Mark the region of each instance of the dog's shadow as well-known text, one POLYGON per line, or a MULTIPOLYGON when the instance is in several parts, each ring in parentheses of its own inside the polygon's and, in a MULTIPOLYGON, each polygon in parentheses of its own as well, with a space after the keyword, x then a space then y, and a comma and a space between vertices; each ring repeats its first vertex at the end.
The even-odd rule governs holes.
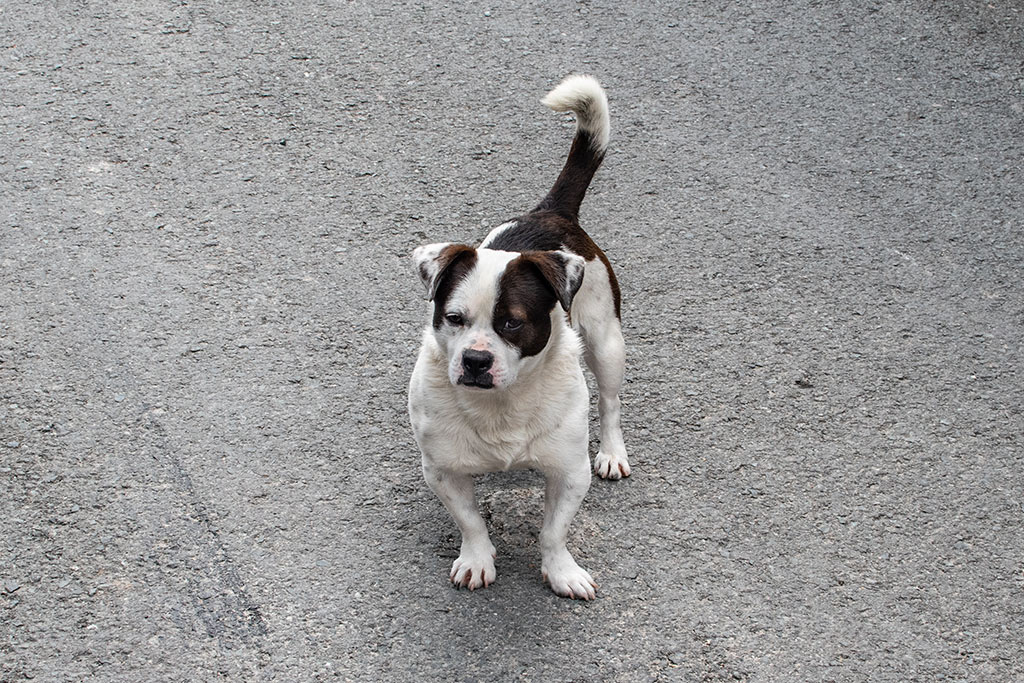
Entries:
POLYGON ((530 551, 536 548, 538 536, 543 519, 544 479, 539 473, 531 472, 485 474, 477 483, 476 489, 481 514, 487 523, 493 544, 504 549, 505 554, 516 555, 519 549, 530 551))

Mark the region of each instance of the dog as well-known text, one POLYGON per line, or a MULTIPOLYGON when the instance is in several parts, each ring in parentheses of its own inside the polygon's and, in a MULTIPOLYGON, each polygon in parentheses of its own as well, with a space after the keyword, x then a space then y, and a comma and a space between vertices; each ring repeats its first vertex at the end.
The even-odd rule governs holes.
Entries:
POLYGON ((431 303, 428 323, 409 384, 409 416, 420 451, 425 480, 457 523, 462 537, 460 554, 451 567, 450 580, 456 587, 483 588, 495 581, 495 551, 473 495, 473 475, 531 467, 545 474, 544 520, 539 536, 542 576, 558 596, 594 600, 597 586, 590 574, 579 566, 566 547, 568 529, 590 485, 591 470, 588 455, 589 395, 579 362, 580 353, 595 376, 599 391, 600 448, 592 467, 598 476, 611 480, 631 475, 620 424, 620 392, 623 379, 625 350, 620 321, 620 288, 607 257, 579 225, 578 212, 588 186, 606 154, 610 128, 606 93, 593 77, 574 75, 565 79, 541 101, 554 111, 575 113, 576 131, 566 162, 547 196, 531 212, 495 227, 478 247, 447 242, 420 246, 412 256, 431 303))

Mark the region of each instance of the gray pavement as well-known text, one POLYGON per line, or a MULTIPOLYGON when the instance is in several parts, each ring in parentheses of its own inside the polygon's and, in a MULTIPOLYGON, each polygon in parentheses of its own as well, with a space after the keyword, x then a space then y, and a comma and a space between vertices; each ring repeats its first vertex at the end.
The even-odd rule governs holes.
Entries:
POLYGON ((0 10, 0 681, 354 680, 539 681, 1024 681, 1024 381, 1021 357, 1024 334, 1024 10, 1018 2, 511 3, 452 6, 407 2, 10 2, 0 10), (481 592, 454 591, 446 579, 458 542, 456 527, 423 483, 405 412, 405 392, 426 310, 407 254, 421 242, 479 239, 489 227, 532 206, 549 187, 567 151, 573 122, 543 109, 538 98, 570 71, 592 72, 606 84, 612 105, 612 148, 583 208, 583 222, 619 268, 629 355, 624 424, 634 475, 624 482, 595 481, 573 528, 572 549, 601 585, 595 603, 559 600, 539 580, 540 478, 530 473, 485 477, 477 489, 498 550, 498 583, 481 592))

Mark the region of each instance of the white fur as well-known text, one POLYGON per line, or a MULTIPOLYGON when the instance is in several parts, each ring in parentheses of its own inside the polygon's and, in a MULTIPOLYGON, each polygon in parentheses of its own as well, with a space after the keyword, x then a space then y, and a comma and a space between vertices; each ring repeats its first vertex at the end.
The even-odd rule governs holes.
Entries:
MULTIPOLYGON (((579 363, 580 339, 562 320, 546 349, 531 367, 519 373, 518 381, 503 389, 475 390, 453 384, 448 371, 449 360, 431 328, 426 331, 410 385, 410 413, 416 438, 424 452, 424 463, 469 474, 528 468, 550 469, 562 467, 564 451, 582 439, 582 459, 586 460, 587 422, 586 389, 579 363)), ((556 310, 551 317, 565 317, 556 310)))
POLYGON ((513 220, 499 225, 490 231, 483 241, 480 246, 484 248, 488 247, 497 237, 509 229, 515 227, 518 222, 513 220))
MULTIPOLYGON (((495 579, 494 550, 473 495, 472 476, 486 472, 528 468, 538 469, 546 475, 545 516, 539 539, 542 557, 541 572, 557 594, 582 599, 594 599, 596 584, 588 572, 577 565, 566 547, 569 526, 590 484, 587 389, 579 363, 581 344, 578 336, 567 324, 564 313, 557 306, 551 311, 552 333, 545 350, 519 364, 514 381, 484 391, 457 386, 452 380, 450 354, 444 347, 452 341, 428 326, 410 383, 409 412, 414 434, 421 450, 424 478, 455 520, 462 535, 462 547, 449 575, 453 583, 473 589, 489 585, 495 579)), ((483 305, 497 281, 494 265, 508 252, 477 251, 483 257, 477 268, 453 294, 465 288, 463 301, 470 302, 475 291, 481 298, 468 306, 483 305)))
POLYGON ((452 243, 435 243, 418 247, 413 251, 413 259, 428 290, 428 298, 433 299, 438 283, 438 277, 440 269, 438 264, 437 259, 442 250, 452 243))
POLYGON ((594 77, 583 75, 570 75, 543 98, 542 103, 557 112, 573 111, 577 118, 577 126, 591 134, 594 149, 603 153, 608 145, 610 134, 610 119, 607 98, 604 90, 594 77))
POLYGON ((632 474, 621 430, 621 404, 619 396, 623 381, 625 358, 625 347, 619 318, 616 314, 608 269, 601 260, 595 259, 586 263, 583 283, 573 302, 572 311, 573 325, 583 338, 585 360, 596 378, 599 391, 600 449, 594 461, 594 472, 603 478, 618 479, 632 474))

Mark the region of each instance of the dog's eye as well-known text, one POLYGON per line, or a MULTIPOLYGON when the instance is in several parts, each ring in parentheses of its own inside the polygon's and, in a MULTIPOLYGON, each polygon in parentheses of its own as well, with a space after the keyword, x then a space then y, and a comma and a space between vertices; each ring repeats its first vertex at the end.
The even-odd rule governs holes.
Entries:
POLYGON ((523 325, 523 321, 513 318, 506 321, 504 325, 504 329, 511 332, 519 330, 523 325))
POLYGON ((464 319, 460 314, 454 313, 449 313, 445 315, 445 320, 450 324, 454 326, 462 326, 464 323, 464 319))

